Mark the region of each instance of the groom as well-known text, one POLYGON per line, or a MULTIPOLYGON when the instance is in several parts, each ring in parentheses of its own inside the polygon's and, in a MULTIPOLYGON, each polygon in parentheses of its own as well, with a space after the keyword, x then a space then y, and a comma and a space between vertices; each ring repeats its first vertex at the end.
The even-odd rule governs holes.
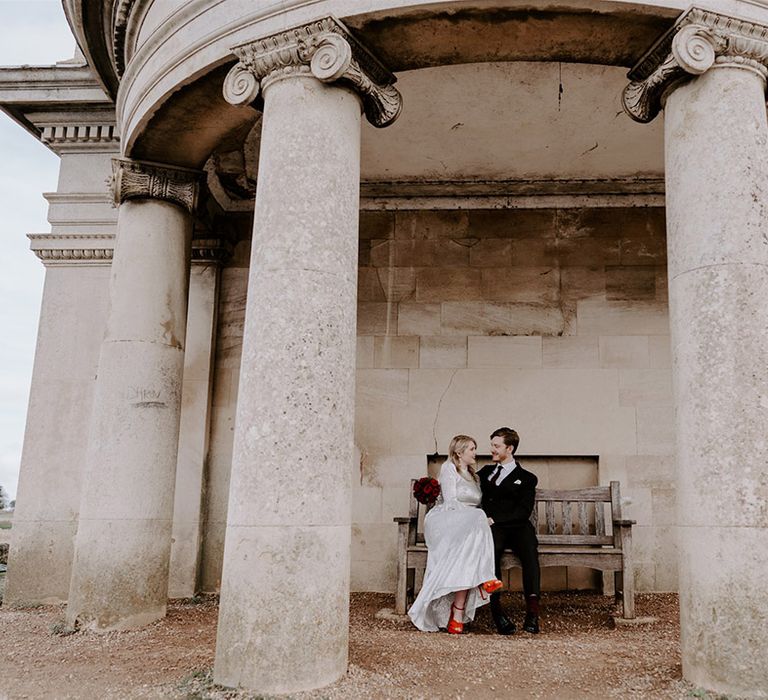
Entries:
MULTIPOLYGON (((494 463, 484 466, 478 474, 482 491, 482 507, 488 517, 493 535, 496 577, 501 578, 500 560, 505 548, 510 548, 521 560, 526 610, 523 630, 532 633, 539 633, 540 571, 538 557, 538 543, 536 533, 530 518, 534 506, 537 477, 521 467, 514 458, 520 440, 517 431, 502 426, 491 434, 491 453, 494 463)), ((498 632, 506 636, 515 632, 515 625, 503 611, 500 601, 500 592, 491 594, 491 613, 498 632)))

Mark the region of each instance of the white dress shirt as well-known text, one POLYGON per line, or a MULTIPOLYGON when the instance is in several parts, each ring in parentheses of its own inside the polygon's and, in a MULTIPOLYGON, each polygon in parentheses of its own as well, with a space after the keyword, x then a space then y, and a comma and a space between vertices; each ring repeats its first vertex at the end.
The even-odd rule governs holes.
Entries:
POLYGON ((513 458, 510 462, 500 465, 497 465, 496 469, 491 475, 490 479, 493 479, 494 474, 498 472, 499 466, 501 467, 501 471, 498 477, 495 482, 496 485, 498 485, 516 468, 516 463, 513 458))

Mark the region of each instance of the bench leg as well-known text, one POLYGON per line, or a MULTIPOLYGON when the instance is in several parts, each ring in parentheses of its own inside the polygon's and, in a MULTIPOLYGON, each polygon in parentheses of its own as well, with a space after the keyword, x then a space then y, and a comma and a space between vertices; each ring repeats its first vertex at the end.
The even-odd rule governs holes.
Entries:
POLYGON ((634 578, 631 571, 622 576, 623 617, 625 619, 635 619, 634 583, 634 578))
POLYGON ((622 526, 620 532, 623 556, 622 558, 623 584, 622 588, 623 598, 623 617, 626 619, 635 619, 635 613, 634 586, 635 588, 632 549, 631 526, 626 527, 622 526))
POLYGON ((413 604, 416 596, 415 590, 416 570, 417 569, 413 568, 408 570, 407 574, 406 593, 406 604, 408 608, 413 604))
POLYGON ((616 595, 615 578, 615 572, 609 571, 600 572, 602 580, 602 594, 607 597, 616 595))
POLYGON ((405 562, 398 561, 396 590, 395 605, 395 613, 403 616, 406 612, 407 598, 407 575, 408 571, 405 562))

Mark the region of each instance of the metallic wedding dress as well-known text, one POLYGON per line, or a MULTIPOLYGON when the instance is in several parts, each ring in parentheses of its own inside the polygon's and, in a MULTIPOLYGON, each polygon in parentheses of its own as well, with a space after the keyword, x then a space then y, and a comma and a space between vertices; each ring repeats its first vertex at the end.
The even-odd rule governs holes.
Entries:
POLYGON ((436 504, 425 516, 425 538, 428 549, 427 565, 422 587, 408 614, 416 627, 423 631, 435 631, 447 627, 454 592, 469 589, 463 613, 463 622, 474 620, 476 609, 488 602, 486 593, 484 599, 478 588, 480 584, 495 578, 492 534, 484 511, 480 508, 481 492, 478 482, 471 482, 459 475, 454 464, 449 460, 442 465, 439 477, 441 492, 436 504))

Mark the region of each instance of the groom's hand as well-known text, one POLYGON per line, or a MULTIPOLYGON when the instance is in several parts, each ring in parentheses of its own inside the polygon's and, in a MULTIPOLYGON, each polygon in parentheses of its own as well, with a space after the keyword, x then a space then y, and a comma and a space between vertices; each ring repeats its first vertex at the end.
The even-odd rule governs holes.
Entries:
POLYGON ((493 518, 489 517, 487 519, 489 527, 490 526, 494 525, 494 521, 493 518))

